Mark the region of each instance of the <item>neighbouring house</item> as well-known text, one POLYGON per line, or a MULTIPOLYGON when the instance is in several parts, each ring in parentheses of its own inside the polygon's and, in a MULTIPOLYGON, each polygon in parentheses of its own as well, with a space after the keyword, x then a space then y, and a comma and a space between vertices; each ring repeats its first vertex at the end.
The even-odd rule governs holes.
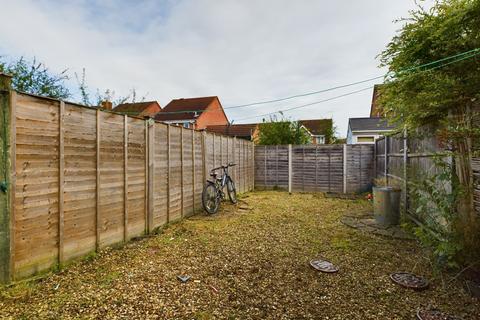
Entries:
MULTIPOLYGON (((310 135, 312 144, 324 144, 331 143, 330 139, 333 134, 333 123, 332 119, 314 119, 310 120, 300 120, 298 121, 302 128, 310 135)), ((212 132, 219 133, 244 139, 255 141, 258 136, 260 123, 255 123, 251 124, 239 124, 207 126, 206 130, 212 132)))
POLYGON ((380 94, 381 84, 377 84, 374 86, 371 106, 370 115, 371 118, 384 117, 384 114, 383 109, 379 104, 378 99, 380 94))
POLYGON ((155 120, 170 124, 179 125, 187 128, 191 128, 199 130, 204 129, 208 126, 219 125, 227 125, 229 122, 218 97, 216 96, 211 96, 209 97, 188 98, 174 99, 169 103, 159 112, 154 117, 155 120))
POLYGON ((210 132, 221 134, 229 136, 232 136, 243 139, 255 141, 258 134, 258 123, 252 124, 238 124, 216 125, 211 125, 207 126, 206 130, 210 132))
POLYGON ((129 103, 125 103, 117 105, 113 110, 113 111, 133 116, 144 117, 154 117, 157 113, 161 111, 161 107, 157 101, 146 101, 148 102, 129 103))
POLYGON ((298 120, 299 123, 307 132, 310 135, 312 144, 329 144, 334 141, 331 141, 333 134, 333 119, 313 119, 311 120, 298 120))
POLYGON ((349 120, 347 136, 347 144, 371 144, 375 143, 375 139, 380 137, 393 130, 395 126, 389 124, 386 118, 378 117, 366 118, 350 118, 349 120))

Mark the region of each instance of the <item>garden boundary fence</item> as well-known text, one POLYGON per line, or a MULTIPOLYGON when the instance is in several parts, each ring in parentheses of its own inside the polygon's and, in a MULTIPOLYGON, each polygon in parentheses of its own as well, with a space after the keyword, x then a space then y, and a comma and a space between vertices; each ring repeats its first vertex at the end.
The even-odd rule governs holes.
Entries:
MULTIPOLYGON (((445 170, 445 166, 439 166, 435 159, 440 160, 448 164, 453 164, 452 156, 446 153, 439 138, 435 133, 434 128, 429 128, 425 127, 418 130, 414 136, 408 136, 405 132, 377 139, 375 145, 375 178, 384 180, 384 184, 401 188, 402 192, 401 201, 402 211, 418 223, 422 223, 424 218, 426 218, 416 213, 417 205, 412 195, 411 184, 416 183, 419 179, 432 177, 437 175, 445 170)), ((473 205, 476 212, 480 217, 480 158, 474 156, 471 161, 471 172, 473 179, 473 205)), ((447 182, 442 186, 438 186, 448 192, 451 187, 451 183, 447 182)), ((474 140, 473 149, 479 151, 479 145, 474 140)), ((431 218, 441 220, 441 217, 429 217, 431 218)))
POLYGON ((344 193, 357 193, 367 191, 372 187, 374 168, 374 145, 289 145, 255 146, 255 187, 267 189, 279 188, 288 190, 290 192, 321 192, 344 193))
POLYGON ((151 232, 168 223, 190 215, 201 208, 201 192, 209 171, 214 167, 231 162, 238 164, 231 172, 240 193, 253 189, 253 144, 249 141, 164 124, 107 111, 13 91, 8 77, 0 75, 0 133, 2 150, 0 172, 0 281, 5 283, 31 276, 104 247, 114 245, 151 232))

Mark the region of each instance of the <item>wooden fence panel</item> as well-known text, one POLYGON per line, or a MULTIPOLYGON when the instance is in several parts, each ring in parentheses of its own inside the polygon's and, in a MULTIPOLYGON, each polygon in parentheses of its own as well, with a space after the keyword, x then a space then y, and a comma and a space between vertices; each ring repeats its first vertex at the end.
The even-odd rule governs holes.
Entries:
POLYGON ((101 123, 100 144, 100 210, 99 214, 100 218, 100 247, 106 246, 123 241, 125 228, 124 227, 124 217, 125 209, 124 197, 125 191, 124 180, 124 116, 110 113, 100 113, 100 119, 101 123))
POLYGON ((96 125, 96 111, 82 108, 72 105, 66 104, 64 115, 64 230, 64 241, 63 254, 66 261, 83 255, 95 250, 96 244, 96 125))
POLYGON ((47 101, 37 98, 18 94, 16 101, 16 182, 14 229, 14 254, 13 269, 16 278, 21 278, 52 266, 58 262, 58 246, 59 212, 58 208, 59 190, 59 156, 58 152, 59 138, 59 101, 47 101))
POLYGON ((155 123, 153 129, 155 131, 154 140, 154 182, 153 181, 154 207, 153 228, 156 228, 167 223, 168 203, 168 146, 167 141, 168 127, 159 123, 155 123))
POLYGON ((176 126, 170 126, 170 149, 169 172, 169 206, 169 222, 177 220, 181 218, 182 214, 182 210, 181 175, 181 128, 176 126))
POLYGON ((12 114, 10 131, 12 135, 12 182, 12 223, 10 245, 7 249, 10 259, 1 266, 9 274, 1 279, 23 278, 106 246, 123 242, 201 209, 201 193, 208 173, 215 166, 235 161, 238 165, 231 171, 240 193, 253 187, 253 151, 251 142, 194 131, 87 107, 20 93, 12 93, 11 106, 12 114))
MULTIPOLYGON (((475 153, 472 159, 472 165, 471 163, 472 168, 473 178, 473 197, 474 207, 477 214, 480 218, 480 139, 477 138, 472 140, 473 146, 473 150, 475 153)), ((476 128, 480 128, 480 105, 478 105, 473 107, 472 112, 472 126, 476 128)))
MULTIPOLYGON (((319 192, 332 192, 339 193, 343 192, 344 176, 344 145, 303 145, 301 146, 292 146, 292 191, 319 192)), ((256 146, 254 159, 255 163, 255 186, 261 188, 281 188, 288 189, 289 179, 289 146, 256 146)), ((373 175, 373 164, 374 158, 372 145, 348 145, 347 150, 347 192, 362 192, 371 187, 373 175)))
POLYGON ((370 190, 373 183, 372 178, 373 180, 374 149, 373 145, 347 145, 347 193, 352 192, 364 192, 370 190))
POLYGON ((202 140, 203 134, 202 132, 194 131, 194 148, 195 166, 194 173, 195 181, 194 188, 195 193, 194 197, 195 211, 198 211, 201 207, 201 196, 203 188, 205 181, 203 173, 204 168, 202 148, 202 140))
POLYGON ((183 211, 183 216, 189 216, 193 214, 193 164, 192 141, 192 134, 193 130, 182 129, 183 131, 183 211))
POLYGON ((145 213, 145 209, 146 193, 145 189, 146 181, 146 157, 145 124, 143 120, 134 118, 128 118, 128 172, 128 200, 127 204, 128 218, 128 237, 133 237, 138 236, 144 233, 146 228, 145 213))

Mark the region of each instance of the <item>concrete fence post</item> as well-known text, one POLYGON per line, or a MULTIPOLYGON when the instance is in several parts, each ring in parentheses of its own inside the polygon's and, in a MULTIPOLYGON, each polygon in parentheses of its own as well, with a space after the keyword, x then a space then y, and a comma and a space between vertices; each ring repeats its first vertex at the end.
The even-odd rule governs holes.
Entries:
POLYGON ((14 225, 14 207, 13 199, 14 195, 15 177, 14 165, 15 159, 15 133, 10 129, 15 117, 14 110, 14 99, 15 93, 11 91, 11 77, 0 73, 0 119, 4 119, 0 123, 0 140, 2 152, 0 159, 0 184, 0 255, 0 283, 9 283, 13 278, 13 263, 14 259, 13 255, 14 225))

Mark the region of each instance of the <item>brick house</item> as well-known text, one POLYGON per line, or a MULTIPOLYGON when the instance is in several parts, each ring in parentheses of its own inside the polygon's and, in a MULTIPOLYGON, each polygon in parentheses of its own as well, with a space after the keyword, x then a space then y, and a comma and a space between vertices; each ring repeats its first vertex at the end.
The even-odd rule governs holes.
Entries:
POLYGON ((210 132, 216 133, 224 135, 237 137, 242 139, 254 141, 258 134, 258 123, 252 124, 246 124, 224 125, 211 125, 207 126, 206 130, 210 132))
POLYGON ((228 125, 228 119, 217 96, 209 96, 211 97, 188 98, 174 99, 169 103, 159 112, 155 115, 154 119, 166 123, 184 126, 186 128, 193 128, 199 130, 204 129, 208 126, 217 125, 228 125))
POLYGON ((329 144, 333 142, 329 140, 333 134, 333 119, 313 119, 311 120, 300 120, 298 121, 302 128, 304 128, 311 137, 311 144, 329 144))
POLYGON ((371 118, 375 118, 384 117, 384 115, 383 108, 379 105, 378 100, 380 94, 381 84, 377 84, 374 86, 371 106, 370 115, 371 118))
POLYGON ((157 113, 161 111, 161 107, 157 101, 146 101, 148 102, 130 103, 126 103, 120 104, 113 109, 113 111, 133 116, 144 117, 154 117, 157 113))
MULTIPOLYGON (((327 144, 332 142, 328 140, 333 132, 333 123, 332 119, 314 119, 310 120, 300 120, 298 121, 301 127, 311 138, 311 144, 327 144)), ((210 125, 205 129, 208 131, 249 140, 256 141, 259 133, 259 127, 260 123, 255 123, 251 124, 218 125, 210 125)))
POLYGON ((349 119, 347 135, 347 144, 374 144, 376 139, 381 137, 395 129, 394 125, 388 123, 388 122, 384 115, 384 111, 378 100, 382 84, 378 84, 374 86, 370 111, 370 117, 356 118, 351 118, 349 119))

